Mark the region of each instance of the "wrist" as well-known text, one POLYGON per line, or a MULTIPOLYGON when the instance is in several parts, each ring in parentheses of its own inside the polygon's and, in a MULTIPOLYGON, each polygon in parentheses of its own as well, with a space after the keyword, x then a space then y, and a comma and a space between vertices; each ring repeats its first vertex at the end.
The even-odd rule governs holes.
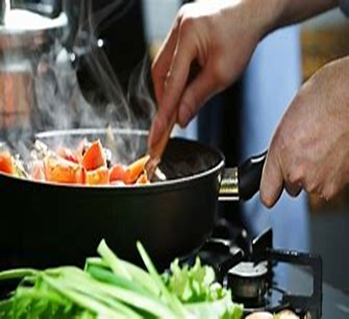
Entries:
POLYGON ((286 10, 288 0, 244 0, 246 7, 248 7, 249 12, 252 12, 254 21, 257 25, 257 27, 260 32, 260 37, 263 38, 270 33, 276 29, 280 26, 280 22, 286 10))

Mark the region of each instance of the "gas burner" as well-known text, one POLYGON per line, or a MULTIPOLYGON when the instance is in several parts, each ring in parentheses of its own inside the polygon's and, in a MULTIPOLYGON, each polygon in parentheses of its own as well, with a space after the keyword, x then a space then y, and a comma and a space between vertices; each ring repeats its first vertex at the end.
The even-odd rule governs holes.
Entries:
POLYGON ((268 267, 266 262, 262 262, 257 264, 249 261, 244 261, 239 263, 228 271, 227 278, 227 286, 231 288, 232 292, 232 296, 234 300, 238 302, 242 302, 250 304, 257 306, 263 305, 265 302, 265 293, 267 289, 267 281, 268 267))
POLYGON ((316 255, 285 250, 277 250, 272 248, 272 230, 268 229, 259 236, 250 241, 245 230, 231 233, 236 235, 230 238, 226 236, 230 231, 224 231, 224 238, 219 238, 216 233, 215 237, 210 239, 198 252, 202 262, 211 266, 215 269, 218 281, 231 290, 233 301, 244 304, 245 315, 258 311, 267 311, 275 313, 284 309, 290 309, 299 315, 300 318, 306 318, 309 314, 311 318, 321 318, 322 310, 322 261, 320 256, 316 255), (310 269, 313 277, 312 295, 308 296, 298 295, 290 293, 286 287, 281 287, 276 281, 274 274, 277 270, 277 263, 284 263, 297 266, 304 266, 310 269))

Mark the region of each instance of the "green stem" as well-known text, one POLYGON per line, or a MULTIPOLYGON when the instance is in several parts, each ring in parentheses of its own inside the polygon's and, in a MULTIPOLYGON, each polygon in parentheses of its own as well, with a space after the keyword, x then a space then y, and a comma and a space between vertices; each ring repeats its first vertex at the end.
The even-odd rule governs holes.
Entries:
POLYGON ((34 269, 28 268, 20 268, 18 269, 8 270, 0 272, 0 281, 10 280, 15 279, 19 279, 23 278, 27 276, 35 276, 37 275, 39 271, 34 269))

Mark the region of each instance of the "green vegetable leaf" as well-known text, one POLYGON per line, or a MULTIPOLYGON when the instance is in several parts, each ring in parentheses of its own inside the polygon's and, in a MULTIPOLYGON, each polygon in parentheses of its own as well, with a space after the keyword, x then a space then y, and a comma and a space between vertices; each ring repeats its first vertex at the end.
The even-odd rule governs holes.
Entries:
POLYGON ((212 267, 202 265, 199 258, 192 267, 186 265, 181 267, 177 259, 171 265, 169 273, 160 275, 151 260, 141 243, 137 241, 137 248, 144 263, 146 270, 117 257, 102 239, 98 251, 102 258, 87 258, 84 269, 70 266, 57 267, 44 270, 26 269, 16 269, 0 272, 0 281, 11 280, 15 279, 21 281, 16 290, 12 292, 8 299, 0 302, 0 318, 15 319, 71 319, 128 318, 132 319, 151 318, 218 319, 240 319, 242 315, 242 306, 232 303, 231 292, 216 282, 215 274, 212 267))
POLYGON ((199 258, 197 258, 193 267, 186 265, 180 267, 178 259, 171 263, 170 269, 171 273, 170 276, 165 277, 168 288, 173 293, 184 303, 191 303, 209 301, 213 301, 221 299, 226 295, 226 291, 220 284, 215 282, 216 278, 213 268, 208 266, 202 266, 199 258))
POLYGON ((208 318, 213 319, 238 319, 242 318, 243 312, 243 307, 240 305, 232 303, 232 302, 228 293, 224 298, 215 301, 209 302, 201 302, 193 303, 186 305, 187 310, 192 314, 195 319, 204 319, 208 318))
POLYGON ((164 279, 171 294, 175 295, 186 305, 186 309, 190 311, 194 318, 238 319, 242 317, 243 309, 242 305, 239 305, 232 302, 231 291, 225 288, 216 281, 214 269, 209 266, 203 266, 199 258, 197 258, 193 267, 186 265, 181 267, 178 260, 174 260, 171 264, 170 269, 170 274, 165 275, 164 279))
POLYGON ((169 307, 175 312, 178 317, 183 318, 186 316, 185 311, 183 306, 178 299, 176 295, 170 293, 156 269, 149 256, 141 243, 137 241, 137 248, 146 267, 150 275, 158 287, 162 294, 169 307))
POLYGON ((98 253, 101 255, 103 259, 108 265, 116 275, 120 275, 130 280, 132 279, 130 275, 127 270, 119 259, 107 245, 104 239, 100 242, 100 243, 97 249, 98 253))

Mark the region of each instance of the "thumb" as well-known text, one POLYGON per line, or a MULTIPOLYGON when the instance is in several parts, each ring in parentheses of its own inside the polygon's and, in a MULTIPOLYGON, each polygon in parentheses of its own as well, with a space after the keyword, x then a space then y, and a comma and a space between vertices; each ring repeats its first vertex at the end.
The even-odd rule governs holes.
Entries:
POLYGON ((260 188, 260 193, 261 199, 263 203, 266 207, 271 208, 277 201, 281 195, 283 188, 283 177, 281 167, 278 158, 271 148, 267 156, 266 162, 264 166, 262 176, 260 188))

